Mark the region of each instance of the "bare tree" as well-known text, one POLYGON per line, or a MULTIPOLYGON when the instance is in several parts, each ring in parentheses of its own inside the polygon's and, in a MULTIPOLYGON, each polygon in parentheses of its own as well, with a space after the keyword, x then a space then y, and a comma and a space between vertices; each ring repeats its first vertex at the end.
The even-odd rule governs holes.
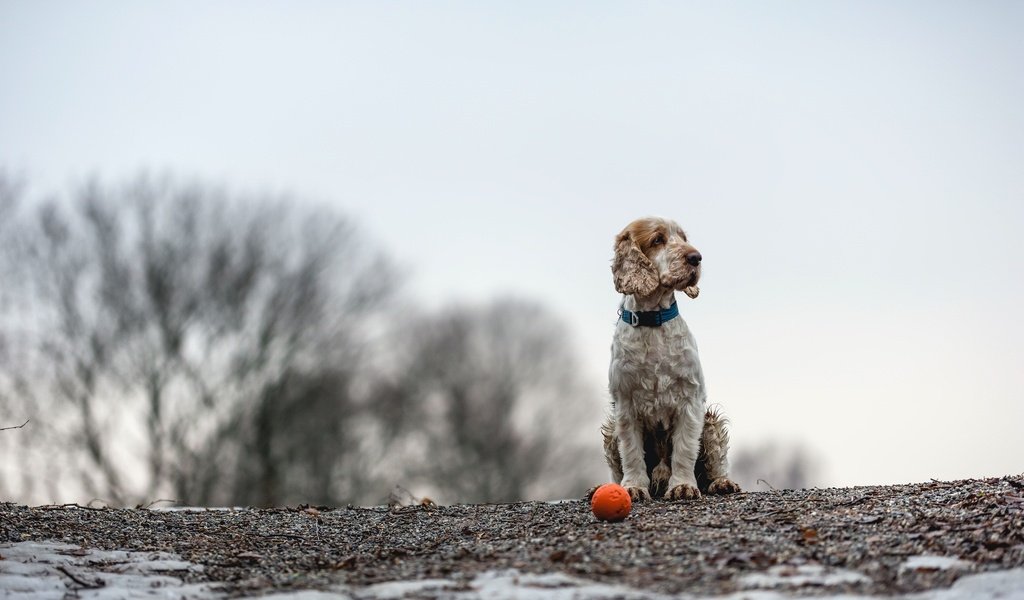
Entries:
POLYGON ((820 464, 803 446, 776 442, 767 442, 756 446, 740 448, 734 455, 731 461, 731 472, 733 477, 745 490, 782 489, 803 489, 816 485, 820 476, 820 464))
POLYGON ((446 498, 472 502, 512 501, 526 497, 564 497, 578 495, 601 477, 600 452, 596 445, 589 453, 579 435, 593 432, 581 426, 591 418, 596 432, 600 400, 581 380, 563 328, 552 315, 536 304, 516 301, 500 301, 484 307, 459 307, 422 318, 409 327, 406 339, 412 353, 402 367, 404 391, 393 395, 399 405, 382 402, 378 409, 404 415, 383 420, 411 429, 419 449, 420 471, 446 498))
POLYGON ((23 405, 45 412, 51 441, 63 441, 65 476, 76 476, 87 494, 118 504, 170 494, 187 502, 241 501, 266 504, 282 501, 285 488, 302 495, 333 475, 327 458, 341 441, 344 415, 350 414, 352 375, 357 373, 368 331, 359 325, 389 302, 395 280, 385 260, 358 238, 349 222, 328 212, 296 209, 267 198, 233 198, 213 188, 143 178, 121 189, 88 183, 67 202, 48 201, 21 221, 23 294, 15 329, 24 370, 11 375, 5 393, 17 389, 23 405), (278 440, 291 434, 298 419, 306 418, 306 439, 317 438, 318 445, 284 457, 310 466, 316 472, 301 483, 283 477, 278 440))

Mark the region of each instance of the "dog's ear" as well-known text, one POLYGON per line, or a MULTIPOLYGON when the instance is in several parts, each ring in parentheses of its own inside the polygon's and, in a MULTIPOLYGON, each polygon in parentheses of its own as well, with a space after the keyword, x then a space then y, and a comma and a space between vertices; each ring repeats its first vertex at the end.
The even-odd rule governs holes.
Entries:
POLYGON ((612 267, 615 289, 620 293, 630 295, 647 296, 654 292, 659 285, 658 274, 653 264, 640 249, 627 229, 617 236, 612 267))

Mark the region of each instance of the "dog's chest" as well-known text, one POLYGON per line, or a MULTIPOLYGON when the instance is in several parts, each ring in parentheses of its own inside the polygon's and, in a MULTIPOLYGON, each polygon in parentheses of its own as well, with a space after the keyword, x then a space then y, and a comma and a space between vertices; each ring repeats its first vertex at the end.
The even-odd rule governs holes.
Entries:
POLYGON ((696 344, 683 318, 679 317, 659 327, 650 328, 640 327, 634 328, 624 324, 617 326, 613 341, 609 380, 611 394, 621 408, 632 411, 636 416, 651 423, 670 421, 685 403, 704 403, 704 383, 696 344))

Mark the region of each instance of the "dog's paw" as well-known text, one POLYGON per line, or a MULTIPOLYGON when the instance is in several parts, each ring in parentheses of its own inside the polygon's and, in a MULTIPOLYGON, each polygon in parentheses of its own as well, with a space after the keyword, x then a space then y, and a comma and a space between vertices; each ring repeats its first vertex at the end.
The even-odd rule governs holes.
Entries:
POLYGON ((587 491, 586 496, 586 500, 588 503, 592 500, 593 496, 597 490, 600 486, 594 486, 587 491))
POLYGON ((694 500, 700 498, 701 494, 697 487, 687 484, 681 484, 674 487, 669 491, 668 498, 670 500, 676 501, 681 500, 694 500))
POLYGON ((636 503, 647 502, 651 500, 651 496, 648 490, 642 487, 625 487, 630 497, 631 503, 636 503))
POLYGON ((661 462, 653 470, 650 477, 651 481, 649 492, 653 498, 660 498, 664 496, 668 488, 668 482, 671 477, 671 469, 665 462, 661 462))
POLYGON ((740 492, 741 490, 739 485, 727 478, 721 477, 712 482, 709 486, 707 492, 710 495, 726 495, 740 492))

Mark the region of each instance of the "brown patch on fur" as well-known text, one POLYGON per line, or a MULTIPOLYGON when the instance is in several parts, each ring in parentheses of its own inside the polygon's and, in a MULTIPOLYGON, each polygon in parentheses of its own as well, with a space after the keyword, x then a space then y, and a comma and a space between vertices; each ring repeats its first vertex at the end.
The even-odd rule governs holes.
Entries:
POLYGON ((671 233, 665 223, 659 219, 647 218, 642 218, 633 221, 620 232, 619 237, 626 235, 649 257, 653 256, 653 252, 658 246, 654 243, 659 236, 663 244, 671 233))
POLYGON ((615 289, 621 294, 646 296, 654 292, 660 283, 657 271, 653 264, 632 236, 628 228, 616 237, 615 252, 612 267, 615 289))

